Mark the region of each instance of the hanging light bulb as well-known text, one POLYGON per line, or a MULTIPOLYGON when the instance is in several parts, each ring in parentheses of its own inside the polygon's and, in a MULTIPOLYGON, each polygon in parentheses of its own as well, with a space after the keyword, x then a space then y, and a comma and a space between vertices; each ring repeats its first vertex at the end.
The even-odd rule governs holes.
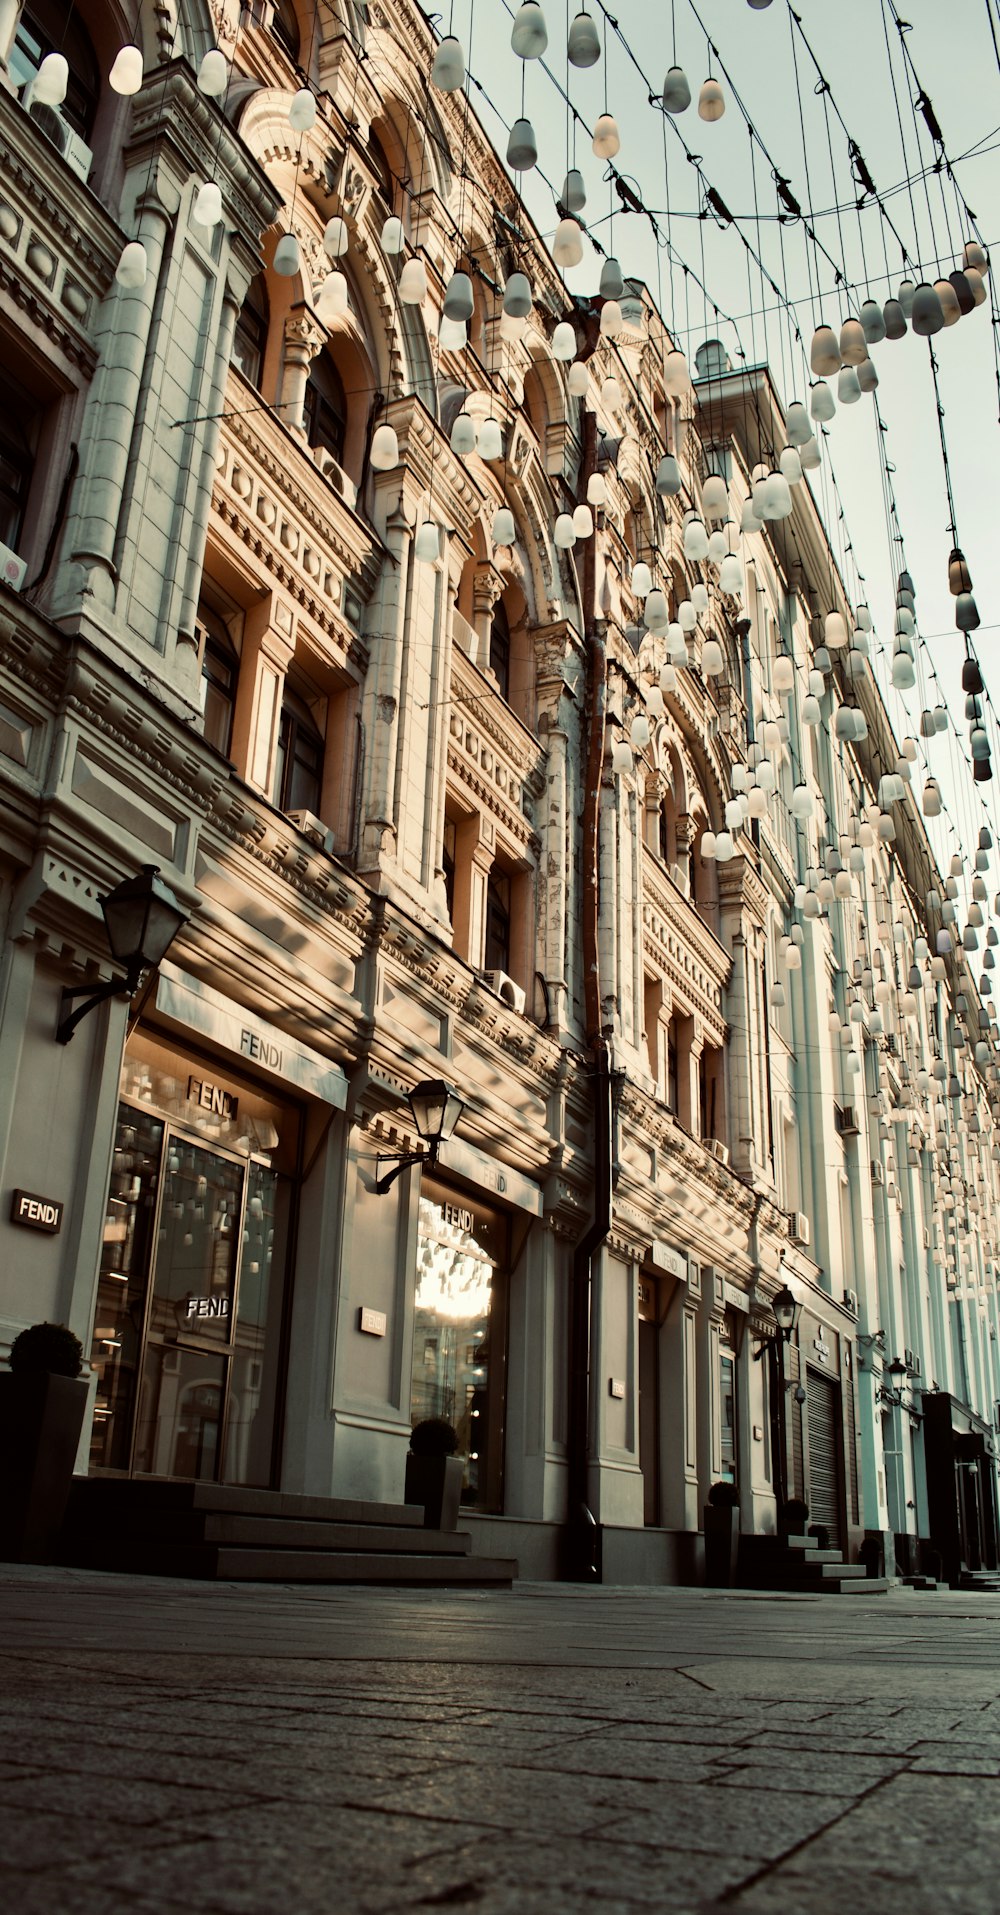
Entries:
POLYGON ((662 103, 665 111, 672 115, 677 115, 687 110, 691 103, 691 89, 685 74, 679 66, 672 66, 668 71, 665 78, 662 95, 662 103))
POLYGON ((725 479, 716 474, 711 474, 705 480, 702 492, 703 509, 706 517, 724 518, 728 510, 728 489, 725 479))
POLYGON ((466 72, 464 52, 461 44, 455 36, 450 35, 441 40, 437 48, 431 72, 431 81, 440 91, 449 92, 458 90, 464 85, 466 72))
POLYGON ((786 483, 789 487, 800 482, 803 474, 803 465, 798 451, 789 446, 783 449, 779 459, 779 470, 786 483))
POLYGON ((786 423, 786 435, 789 446, 796 448, 803 446, 813 434, 806 407, 799 400, 794 400, 788 405, 786 423))
POLYGON ((532 310, 532 290, 529 280, 523 272, 515 271, 508 278, 504 290, 503 313, 515 318, 527 318, 532 310))
POLYGON ((438 560, 440 549, 440 530, 436 523, 430 520, 425 520, 418 529, 414 543, 414 557, 424 563, 433 563, 438 560))
POLYGON ((327 222, 323 236, 323 248, 331 258, 342 257, 349 249, 349 231, 345 220, 339 216, 335 216, 327 222))
POLYGON ((740 532, 745 535, 761 532, 763 528, 763 522, 755 513, 752 498, 748 498, 744 503, 741 509, 740 532))
POLYGON ((810 726, 818 725, 821 721, 821 709, 818 699, 812 694, 808 694, 802 702, 800 715, 802 724, 810 726))
POLYGON ((612 256, 607 256, 604 261, 601 271, 599 285, 599 294, 604 299, 620 300, 624 292, 624 279, 619 261, 612 256))
POLYGON ((583 241, 582 230, 577 220, 568 216, 560 220, 554 235, 552 245, 552 255, 556 265, 563 269, 572 267, 581 263, 583 256, 583 241))
POLYGON ((708 539, 705 527, 700 519, 692 518, 684 529, 683 538, 683 549, 685 557, 694 562, 698 562, 707 556, 708 546, 708 539))
POLYGON ((586 362, 577 360, 569 368, 567 381, 569 394, 574 397, 579 398, 584 397, 587 393, 589 385, 589 374, 586 362))
POLYGON ((495 512, 490 533, 495 547, 513 547, 516 536, 516 528, 513 515, 509 508, 502 507, 495 512))
POLYGON ((607 505, 607 486, 603 473, 595 472, 588 477, 586 495, 587 503, 592 506, 601 507, 607 505))
POLYGON ((956 626, 959 631, 968 632, 977 630, 981 622, 974 596, 971 592, 963 592, 956 597, 955 606, 955 614, 956 626))
POLYGON ((591 510, 586 504, 580 504, 575 509, 573 515, 573 525, 577 539, 586 539, 592 536, 594 531, 594 522, 591 510))
POLYGON ((710 75, 703 84, 699 93, 698 114, 705 122, 715 122, 722 118, 725 111, 725 98, 719 81, 710 75))
POLYGON ((192 219, 197 224, 210 229, 219 224, 223 217, 223 209, 221 191, 216 182, 205 182, 200 187, 195 197, 192 208, 192 219))
POLYGON ((837 395, 838 403, 848 405, 855 403, 860 399, 861 389, 857 372, 853 366, 843 366, 840 371, 838 377, 837 395))
POLYGON ((912 688, 916 681, 915 669, 912 658, 904 651, 898 649, 893 656, 891 671, 891 682, 896 689, 905 690, 912 688))
POLYGON ((729 554, 721 563, 719 577, 719 587, 723 593, 732 596, 743 597, 743 571, 741 561, 737 555, 729 554))
POLYGON ((565 550, 571 548, 576 543, 576 535, 572 515, 565 513, 557 515, 554 528, 554 541, 557 548, 565 550))
POLYGON ((633 758, 630 744, 625 740, 614 739, 612 746, 612 771, 617 775, 629 775, 633 769, 633 758))
POLYGON ((650 744, 651 730, 648 717, 644 713, 639 713, 632 719, 629 735, 630 744, 634 750, 642 751, 650 744))
POLYGON ((525 118, 519 118, 514 123, 509 134, 506 159, 508 166, 515 172, 525 172, 533 169, 537 163, 538 155, 537 141, 531 122, 525 118))
POLYGON ((681 601, 677 609, 677 620, 683 633, 693 632, 697 626, 697 613, 691 599, 686 599, 681 601))
POLYGON ((476 451, 476 429, 474 421, 469 412, 463 407, 456 416, 450 435, 450 445, 453 452, 462 457, 470 457, 476 451))
POLYGON ((672 455, 667 454, 660 460, 655 477, 655 488, 658 495, 664 497, 676 496, 681 490, 682 481, 678 463, 672 455))
POLYGON ((595 22, 585 11, 580 11, 570 25, 567 46, 567 54, 570 64, 581 69, 590 68, 598 62, 601 52, 601 41, 595 22))
POLYGON ((279 239, 275 251, 273 262, 273 269, 278 276, 293 277, 301 271, 301 257, 298 237, 292 233, 283 233, 279 239))
POLYGON ((418 256, 414 255, 406 261, 402 269, 397 286, 398 297, 403 304, 421 305, 428 291, 426 271, 423 260, 418 256))
POLYGON ((653 583, 651 569, 644 561, 637 561, 632 568, 630 582, 633 593, 640 598, 645 598, 653 588, 653 583))
POLYGON ((962 315, 962 308, 950 278, 942 278, 935 282, 933 290, 937 296, 943 319, 943 323, 946 327, 956 324, 962 315))
POLYGON ((675 347, 665 357, 662 374, 664 391, 673 397, 682 397, 690 390, 692 381, 686 357, 680 349, 675 347))
POLYGON ((668 662, 661 667, 659 682, 661 694, 665 696, 676 693, 678 684, 676 668, 668 662))
POLYGON ((766 509, 764 516, 771 521, 779 521, 789 516, 794 508, 788 483, 782 472, 778 470, 769 474, 764 484, 764 501, 766 509))
POLYGON ((511 50, 524 61, 540 58, 546 51, 548 44, 547 28, 542 8, 537 0, 523 0, 514 18, 511 34, 511 50))
POLYGON ((989 266, 988 256, 979 242, 973 240, 965 243, 963 254, 963 264, 966 268, 971 267, 985 274, 989 266))
POLYGON ((471 280, 468 274, 457 270, 452 275, 445 289, 443 301, 443 313, 446 318, 467 323, 474 313, 474 300, 471 280))
POLYGON ((842 323, 839 344, 840 357, 847 366, 857 366, 868 356, 866 335, 859 319, 850 317, 842 323))
POLYGON ((983 275, 972 266, 967 266, 965 270, 964 276, 972 294, 973 303, 976 308, 986 302, 986 291, 983 275))
POLYGON ((867 358, 855 369, 860 391, 865 394, 870 394, 876 390, 879 382, 877 370, 871 358, 867 358))
POLYGON ((561 202, 567 212, 573 214, 581 212, 586 207, 586 191, 583 176, 579 169, 572 168, 566 173, 561 196, 561 202))
POLYGON ((958 303, 961 316, 965 316, 973 310, 976 304, 973 288, 964 271, 954 270, 948 277, 958 303))
POLYGON ((322 323, 328 324, 333 320, 347 315, 349 308, 347 280, 344 275, 338 271, 333 271, 327 275, 320 286, 315 305, 316 313, 322 323))
POLYGON ((937 292, 933 286, 925 282, 916 288, 913 299, 910 320, 913 332, 921 336, 932 336, 943 328, 944 318, 937 292))
POLYGON ((705 640, 702 652, 701 662, 703 671, 706 677, 713 677, 723 675, 725 668, 725 662, 721 646, 716 638, 710 637, 705 640))
POLYGON ((907 320, 901 303, 894 299, 888 299, 883 308, 883 317, 885 329, 885 337, 893 342, 905 336, 908 330, 907 320))
POLYGON ((564 363, 572 361, 575 355, 577 344, 575 329, 569 321, 563 321, 558 323, 553 333, 552 344, 553 358, 564 363))
POLYGON ((867 346, 881 342, 886 336, 886 328, 883 310, 874 299, 869 298, 862 305, 860 311, 860 323, 867 346))
POLYGON ((772 669, 772 688, 781 695, 786 695, 794 690, 794 664, 792 658, 786 653, 779 653, 775 658, 772 669))
POLYGON ((145 284, 148 268, 147 254, 140 241, 127 242, 121 253, 115 273, 116 282, 125 290, 137 290, 145 284))
POLYGON ((611 411, 617 411, 623 404, 623 393, 619 380, 614 375, 610 375, 601 384, 601 395, 602 403, 611 411))
POLYGON ((494 416, 489 416, 479 428, 477 447, 480 456, 485 462, 500 459, 503 455, 503 443, 500 425, 494 416))
POLYGON ((619 130, 615 118, 609 114, 600 114, 595 126, 592 144, 592 149, 596 157, 604 159, 613 158, 619 153, 621 144, 619 130))
POLYGON ((949 559, 948 572, 949 590, 953 596, 957 597, 964 592, 972 592, 972 582, 968 567, 963 554, 957 546, 952 549, 949 559))
POLYGON ((829 388, 823 380, 819 380, 810 387, 810 414, 817 423, 826 423, 834 418, 836 409, 834 398, 829 388))
POLYGON ((709 535, 708 548, 708 557, 714 564, 719 565, 730 554, 725 532, 717 528, 709 535))
POLYGON ((226 58, 219 49, 215 48, 206 53, 203 57, 198 71, 197 84, 200 91, 208 97, 217 98, 225 93, 228 82, 228 68, 226 58))
POLYGON ((317 116, 317 105, 315 96, 309 87, 302 87, 294 95, 288 109, 288 122, 291 129, 300 133, 310 130, 315 124, 317 116))
POLYGON ((399 451, 397 435, 393 427, 384 423, 377 427, 373 435, 369 455, 369 463, 375 471, 392 471, 399 465, 399 451))
POLYGON ((838 341, 831 327, 821 322, 814 332, 810 348, 810 362, 813 373, 820 377, 832 375, 841 368, 841 356, 838 341))
POLYGON ((439 322, 438 337, 440 350, 459 352, 464 350, 468 343, 468 329, 466 323, 451 321, 443 317, 439 322))
POLYGON ((708 590, 704 583, 699 581, 693 585, 691 592, 691 602, 698 617, 705 615, 709 608, 709 595, 708 590))
POLYGON ((388 256, 396 256, 404 250, 405 238, 402 220, 395 216, 390 216, 385 221, 381 230, 380 241, 383 252, 388 256))
POLYGON ((136 94, 141 88, 143 77, 143 57, 139 47, 130 44, 121 48, 116 56, 109 77, 109 86, 119 95, 127 97, 136 94))
POLYGON ((669 623, 669 612, 665 595, 659 587, 653 586, 646 594, 644 616, 648 628, 652 630, 656 626, 662 626, 664 630, 669 623))

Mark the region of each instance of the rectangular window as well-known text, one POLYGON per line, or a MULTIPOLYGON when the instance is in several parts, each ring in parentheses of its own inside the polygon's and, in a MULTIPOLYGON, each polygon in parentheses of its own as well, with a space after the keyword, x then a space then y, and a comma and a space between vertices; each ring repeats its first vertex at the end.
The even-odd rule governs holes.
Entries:
POLYGON ((468 1507, 497 1512, 503 1508, 503 1460, 507 1282, 510 1232, 506 1215, 423 1177, 419 1203, 414 1350, 420 1354, 413 1367, 411 1386, 411 1419, 414 1424, 428 1417, 442 1417, 454 1425, 465 1466, 462 1501, 468 1507))
POLYGON ((720 1375, 719 1379, 721 1472, 721 1480, 734 1484, 737 1479, 737 1443, 735 1362, 731 1353, 723 1348, 720 1353, 720 1375))
POLYGON ((495 869, 491 872, 487 883, 484 969, 509 972, 511 951, 511 879, 495 869))

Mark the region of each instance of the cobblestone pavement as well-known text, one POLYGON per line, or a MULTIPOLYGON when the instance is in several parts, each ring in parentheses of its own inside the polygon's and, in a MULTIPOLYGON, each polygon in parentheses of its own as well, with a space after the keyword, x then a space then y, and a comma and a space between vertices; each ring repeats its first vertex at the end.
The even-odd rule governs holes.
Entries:
POLYGON ((898 1592, 877 1598, 787 1597, 674 1589, 585 1590, 528 1584, 491 1594, 204 1585, 0 1565, 3 1739, 0 1745, 0 1833, 5 1907, 19 1915, 155 1915, 182 1909, 186 1915, 381 1915, 398 1910, 454 1909, 472 1915, 574 1915, 591 1910, 744 1915, 995 1915, 1000 1906, 1000 1597, 898 1592))

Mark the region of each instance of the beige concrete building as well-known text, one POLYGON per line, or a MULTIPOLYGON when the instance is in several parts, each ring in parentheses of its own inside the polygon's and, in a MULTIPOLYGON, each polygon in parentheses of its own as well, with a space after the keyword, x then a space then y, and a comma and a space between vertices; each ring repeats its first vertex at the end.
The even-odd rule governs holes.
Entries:
POLYGON ((627 281, 615 331, 600 299, 573 302, 463 95, 426 88, 435 42, 416 8, 270 5, 142 9, 142 88, 123 98, 106 77, 133 24, 100 0, 63 15, 35 0, 0 8, 0 264, 3 276, 3 545, 21 561, 0 591, 0 860, 5 936, 0 1004, 1 1334, 46 1317, 71 1323, 92 1355, 92 1402, 79 1469, 399 1503, 412 1422, 447 1416, 465 1457, 464 1516, 480 1553, 517 1557, 525 1576, 599 1567, 607 1581, 698 1579, 709 1485, 736 1484, 744 1533, 773 1533, 781 1481, 852 1559, 867 1534, 916 1569, 921 1538, 952 1569, 996 1561, 995 1031, 952 925, 982 921, 972 870, 939 876, 910 783, 873 810, 901 751, 858 647, 817 659, 829 610, 855 625, 807 484, 794 484, 788 516, 736 534, 757 466, 785 442, 783 412, 765 371, 734 375, 708 341, 689 381, 644 286, 627 281), (121 878, 154 863, 190 914, 167 959, 131 999, 113 996, 57 1045, 62 990, 113 975, 98 902, 121 878), (386 1155, 416 1148, 407 1092, 430 1078, 453 1084, 464 1110, 433 1171, 413 1164, 381 1192, 386 1155), (685 557, 711 474, 725 481, 722 553, 685 557), (67 31, 73 83, 58 108, 32 99, 33 75, 67 31), (771 1299, 790 1280, 803 1309, 779 1394, 771 1299), (57 1235, 15 1224, 7 1194, 25 1189, 64 1206, 57 1235), (454 271, 468 272, 474 304, 463 342, 441 308, 454 271), (459 451, 465 419, 499 426, 499 456, 459 451), (588 371, 582 397, 552 343, 566 320, 588 371), (207 97, 196 76, 216 42, 229 66, 222 97, 207 97), (224 217, 209 228, 194 217, 203 183, 219 185, 224 217), (293 132, 288 108, 304 84, 316 94, 315 124, 293 132), (419 261, 427 280, 420 304, 401 297, 400 269, 419 261), (123 246, 145 249, 142 284, 116 278, 123 246), (515 272, 530 281, 527 317, 502 311, 515 272), (663 614, 635 591, 635 564, 651 566, 663 614), (373 437, 390 426, 399 460, 372 464, 373 437), (958 1490, 962 1533, 944 1542, 950 1481, 958 1490), (862 712, 864 737, 841 730, 842 706, 862 712))

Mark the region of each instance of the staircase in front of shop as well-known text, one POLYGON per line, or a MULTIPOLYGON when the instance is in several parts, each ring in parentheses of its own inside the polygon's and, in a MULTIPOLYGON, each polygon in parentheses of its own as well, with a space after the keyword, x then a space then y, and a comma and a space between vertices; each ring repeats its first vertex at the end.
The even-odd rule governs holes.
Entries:
POLYGON ((387 1505, 192 1482, 149 1479, 77 1478, 74 1483, 61 1541, 60 1560, 67 1565, 119 1573, 229 1581, 372 1585, 438 1588, 509 1588, 519 1572, 515 1559, 473 1557, 469 1535, 461 1531, 445 1532, 424 1528, 421 1506, 387 1505))
POLYGON ((871 1595, 886 1592, 890 1586, 887 1578, 868 1576, 865 1565, 845 1563, 841 1549, 819 1547, 811 1536, 782 1537, 759 1535, 741 1535, 736 1582, 739 1587, 816 1594, 871 1595))
POLYGON ((983 1569, 973 1570, 962 1568, 957 1586, 961 1592, 993 1593, 1000 1594, 1000 1570, 983 1569))

